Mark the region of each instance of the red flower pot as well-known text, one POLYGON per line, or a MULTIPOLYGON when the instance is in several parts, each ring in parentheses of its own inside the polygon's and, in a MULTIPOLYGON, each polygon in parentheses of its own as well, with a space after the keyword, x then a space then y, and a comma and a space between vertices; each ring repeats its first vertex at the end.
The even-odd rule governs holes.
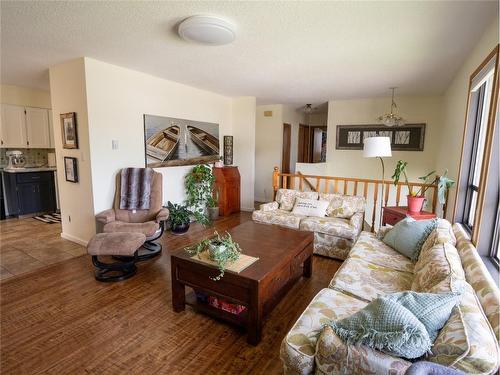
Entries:
POLYGON ((414 213, 418 213, 422 210, 423 202, 424 204, 425 197, 421 196, 415 196, 407 195, 407 197, 408 211, 414 213))

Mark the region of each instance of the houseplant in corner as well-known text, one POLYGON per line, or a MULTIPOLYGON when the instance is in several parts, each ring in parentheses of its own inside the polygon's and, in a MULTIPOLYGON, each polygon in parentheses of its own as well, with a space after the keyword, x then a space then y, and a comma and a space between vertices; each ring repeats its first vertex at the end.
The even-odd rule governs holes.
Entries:
POLYGON ((219 193, 216 187, 213 190, 212 196, 210 196, 207 200, 208 215, 211 221, 216 220, 219 216, 219 193))
POLYGON ((193 256, 196 255, 200 258, 201 253, 207 252, 209 259, 217 264, 220 274, 212 279, 218 281, 224 276, 226 265, 239 259, 241 252, 239 244, 234 241, 228 232, 224 235, 214 232, 214 237, 202 240, 202 241, 194 245, 185 248, 186 252, 193 256))
POLYGON ((435 174, 435 170, 430 172, 424 176, 419 177, 423 185, 416 191, 414 191, 408 180, 407 174, 406 172, 408 164, 406 161, 400 160, 397 163, 394 173, 392 177, 395 186, 397 185, 402 175, 408 188, 409 194, 407 195, 408 209, 409 212, 420 212, 425 200, 425 194, 428 188, 432 185, 437 185, 438 193, 438 200, 441 205, 445 204, 449 188, 450 188, 454 185, 455 181, 447 177, 447 170, 445 170, 444 174, 440 176, 436 174, 433 180, 431 180, 431 176, 435 174))
POLYGON ((192 209, 192 213, 198 222, 204 225, 209 225, 210 220, 206 212, 207 203, 212 194, 212 187, 215 179, 212 173, 211 168, 206 165, 201 164, 196 166, 185 176, 186 197, 187 195, 186 205, 192 209))
POLYGON ((188 210, 187 206, 179 204, 174 204, 169 201, 167 204, 167 207, 169 211, 169 218, 171 230, 173 234, 180 235, 185 234, 188 230, 190 226, 190 219, 192 212, 188 210))

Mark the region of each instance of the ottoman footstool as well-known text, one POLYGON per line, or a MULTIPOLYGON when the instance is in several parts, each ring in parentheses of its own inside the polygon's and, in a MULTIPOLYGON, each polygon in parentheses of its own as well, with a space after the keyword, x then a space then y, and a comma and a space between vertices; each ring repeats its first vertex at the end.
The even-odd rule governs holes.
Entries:
POLYGON ((88 254, 92 256, 92 261, 95 267, 95 279, 106 282, 113 281, 119 281, 127 279, 134 275, 137 269, 135 264, 137 260, 138 251, 146 240, 146 236, 141 233, 117 232, 113 233, 100 233, 93 237, 87 246, 88 254), (104 263, 99 260, 98 256, 118 256, 127 257, 127 262, 104 263))

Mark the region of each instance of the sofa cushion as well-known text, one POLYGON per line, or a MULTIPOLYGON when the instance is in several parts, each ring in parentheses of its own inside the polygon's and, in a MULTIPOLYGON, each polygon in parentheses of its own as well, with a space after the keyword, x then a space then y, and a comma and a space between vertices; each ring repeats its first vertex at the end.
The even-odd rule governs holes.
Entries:
POLYGON ((433 231, 429 235, 423 244, 421 251, 432 247, 438 244, 450 243, 452 246, 456 246, 456 238, 453 232, 453 230, 450 222, 446 221, 448 220, 437 218, 437 224, 433 231))
POLYGON ((281 346, 280 355, 284 365, 285 374, 309 374, 314 372, 314 359, 317 338, 324 324, 328 323, 332 319, 341 319, 351 315, 365 306, 365 302, 331 289, 322 289, 314 298, 285 337, 281 346))
POLYGON ((255 221, 268 224, 275 224, 286 227, 294 229, 299 229, 299 225, 301 220, 305 216, 295 215, 289 211, 278 209, 274 210, 265 211, 257 210, 253 211, 252 215, 252 219, 255 221))
POLYGON ((278 189, 276 196, 276 202, 278 202, 280 206, 279 207, 281 210, 290 211, 292 210, 295 202, 296 197, 304 198, 309 199, 318 199, 318 192, 300 192, 295 190, 289 189, 278 189))
POLYGON ((412 363, 404 359, 386 354, 363 345, 347 346, 333 331, 332 327, 326 326, 322 331, 318 339, 316 351, 316 374, 341 375, 349 374, 352 375, 364 375, 368 374, 379 375, 404 375, 412 363))
POLYGON ((314 232, 314 253, 320 255, 342 260, 345 260, 348 256, 354 244, 355 240, 331 235, 318 232, 314 232))
POLYGON ((329 201, 329 205, 327 211, 327 215, 331 217, 345 218, 349 218, 356 213, 365 211, 365 204, 366 202, 364 197, 343 195, 334 193, 331 194, 327 193, 319 193, 319 200, 329 201))
POLYGON ((306 216, 321 217, 325 217, 326 213, 326 210, 328 206, 328 202, 324 201, 316 200, 301 198, 296 198, 292 213, 295 214, 306 216))
POLYGON ((378 297, 389 293, 393 293, 410 290, 413 277, 412 273, 399 271, 386 267, 377 265, 358 259, 349 257, 341 266, 330 283, 329 287, 346 293, 369 302, 378 297))
POLYGON ((450 276, 461 279, 465 279, 465 275, 457 249, 448 243, 443 244, 438 244, 430 248, 423 251, 415 265, 414 272, 414 278, 411 289, 418 292, 423 292, 427 291, 433 286, 450 276))
POLYGON ((355 245, 350 252, 349 257, 362 260, 377 265, 400 271, 411 272, 412 274, 414 267, 414 263, 410 261, 410 259, 399 253, 384 243, 373 233, 362 231, 355 245))
MULTIPOLYGON (((454 308, 450 318, 440 332, 431 350, 432 354, 428 356, 429 361, 452 367, 470 374, 493 374, 498 367, 499 363, 498 341, 481 307, 473 288, 464 281, 459 284, 462 291, 462 298, 460 304, 454 308)), ((431 292, 440 287, 441 283, 430 289, 431 292)))
POLYGON ((427 220, 417 221, 409 217, 407 217, 396 224, 383 238, 383 242, 402 254, 414 261, 416 261, 420 252, 424 242, 437 224, 437 220, 427 220))
POLYGON ((493 329, 498 340, 500 341, 500 291, 497 285, 481 259, 476 249, 470 241, 464 237, 463 240, 457 241, 457 249, 460 256, 465 273, 466 281, 472 286, 483 309, 493 329))
POLYGON ((352 239, 356 238, 358 234, 356 229, 350 224, 349 220, 345 219, 330 217, 307 217, 300 221, 300 229, 306 231, 318 232, 345 238, 352 239))

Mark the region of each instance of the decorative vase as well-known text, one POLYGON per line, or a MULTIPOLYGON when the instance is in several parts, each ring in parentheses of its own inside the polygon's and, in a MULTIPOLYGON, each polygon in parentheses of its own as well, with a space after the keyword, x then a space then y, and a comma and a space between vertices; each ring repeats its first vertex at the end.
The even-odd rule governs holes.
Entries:
POLYGON ((209 258, 214 261, 215 261, 220 254, 224 253, 227 249, 226 245, 221 244, 223 243, 214 242, 210 242, 208 246, 209 258))
POLYGON ((233 136, 224 136, 224 155, 223 157, 224 161, 224 165, 232 165, 233 163, 233 136))
POLYGON ((415 196, 407 195, 407 197, 408 211, 412 213, 419 213, 422 209, 423 204, 425 199, 425 197, 421 196, 415 196))
POLYGON ((171 225, 171 229, 172 233, 176 235, 180 235, 185 234, 188 230, 190 226, 190 225, 189 221, 188 223, 178 224, 173 224, 171 225))
POLYGON ((208 207, 208 213, 210 220, 216 220, 219 216, 219 207, 208 207))
POLYGON ((215 162, 214 167, 217 168, 221 168, 225 165, 224 164, 223 162, 219 160, 220 161, 215 162))

